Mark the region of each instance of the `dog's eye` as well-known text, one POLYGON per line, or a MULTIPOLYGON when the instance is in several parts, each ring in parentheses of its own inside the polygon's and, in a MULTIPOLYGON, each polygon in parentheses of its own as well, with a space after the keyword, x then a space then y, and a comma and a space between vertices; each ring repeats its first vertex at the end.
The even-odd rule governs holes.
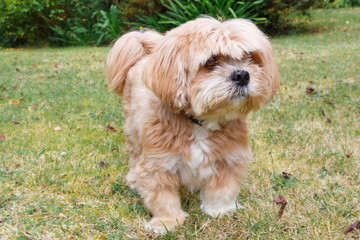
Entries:
POLYGON ((213 70, 218 64, 218 57, 214 56, 207 60, 206 64, 203 66, 210 70, 213 70))

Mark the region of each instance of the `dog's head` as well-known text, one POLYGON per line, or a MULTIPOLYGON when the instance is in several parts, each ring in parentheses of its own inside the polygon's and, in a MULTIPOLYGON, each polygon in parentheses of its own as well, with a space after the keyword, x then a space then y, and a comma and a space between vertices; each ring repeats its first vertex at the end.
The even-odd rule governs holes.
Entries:
POLYGON ((267 38, 252 22, 241 19, 230 20, 222 23, 212 18, 201 18, 188 22, 168 32, 161 43, 155 48, 144 69, 142 77, 147 87, 157 95, 166 106, 176 111, 183 111, 201 118, 231 118, 246 114, 253 110, 257 110, 272 98, 279 87, 279 74, 273 60, 271 45, 267 38))

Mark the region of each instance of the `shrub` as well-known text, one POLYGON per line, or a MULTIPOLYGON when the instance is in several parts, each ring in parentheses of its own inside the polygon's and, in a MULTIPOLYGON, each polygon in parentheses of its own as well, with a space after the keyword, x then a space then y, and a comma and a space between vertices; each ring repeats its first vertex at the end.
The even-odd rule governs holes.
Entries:
POLYGON ((272 35, 276 35, 285 33, 292 28, 292 24, 294 20, 300 16, 305 15, 310 8, 315 5, 319 1, 315 0, 300 0, 302 1, 294 0, 263 0, 262 3, 256 6, 256 11, 259 12, 259 16, 266 18, 267 20, 265 24, 261 24, 261 28, 267 33, 272 35))
POLYGON ((323 7, 343 8, 347 7, 351 7, 360 6, 360 0, 324 0, 322 6, 323 7))
POLYGON ((27 44, 33 45, 46 44, 49 42, 53 44, 85 44, 94 43, 96 39, 92 30, 92 26, 96 23, 96 19, 90 18, 95 11, 102 10, 107 10, 111 4, 111 0, 101 0, 97 1, 85 0, 59 0, 55 1, 49 0, 0 0, 0 33, 2 37, 0 39, 0 45, 11 47, 27 44))
POLYGON ((196 1, 186 0, 168 0, 167 2, 161 1, 161 3, 167 11, 161 12, 156 12, 156 15, 138 16, 139 20, 147 26, 159 31, 162 32, 166 31, 183 23, 196 18, 203 14, 205 14, 221 20, 232 18, 245 18, 250 19, 256 22, 266 22, 265 18, 258 17, 258 13, 255 12, 255 6, 261 4, 262 0, 255 1, 217 0, 200 0, 196 1))

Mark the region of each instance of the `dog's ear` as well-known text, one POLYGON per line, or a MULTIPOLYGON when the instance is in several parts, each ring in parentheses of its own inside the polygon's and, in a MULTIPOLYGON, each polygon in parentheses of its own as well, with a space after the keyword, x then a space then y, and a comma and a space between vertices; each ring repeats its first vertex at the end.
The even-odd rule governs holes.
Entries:
POLYGON ((154 31, 138 32, 134 31, 126 34, 119 38, 115 43, 113 47, 109 53, 106 63, 106 74, 108 79, 110 83, 110 88, 120 95, 122 94, 123 89, 125 82, 129 69, 137 63, 141 59, 146 55, 151 53, 157 44, 162 40, 163 36, 160 34, 154 31))
POLYGON ((279 72, 276 66, 273 58, 272 49, 270 44, 267 40, 266 43, 268 44, 264 44, 262 49, 256 50, 258 51, 251 52, 251 55, 253 59, 253 61, 261 67, 265 78, 267 78, 269 85, 270 83, 271 91, 269 100, 273 97, 278 90, 280 85, 280 79, 279 72))
POLYGON ((187 107, 188 103, 187 83, 189 78, 186 64, 189 60, 185 52, 184 47, 177 40, 168 39, 163 42, 163 44, 156 49, 150 59, 147 63, 142 74, 142 78, 146 86, 155 93, 164 104, 175 111, 179 111, 187 107))

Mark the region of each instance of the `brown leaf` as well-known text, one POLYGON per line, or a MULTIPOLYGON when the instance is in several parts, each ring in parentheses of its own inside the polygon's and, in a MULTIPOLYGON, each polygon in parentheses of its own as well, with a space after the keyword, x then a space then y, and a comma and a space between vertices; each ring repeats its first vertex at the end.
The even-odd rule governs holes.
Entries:
POLYGON ((330 99, 328 102, 327 100, 327 104, 331 105, 335 105, 334 104, 330 99))
POLYGON ((19 105, 19 101, 17 100, 12 100, 12 103, 17 106, 19 105))
POLYGON ((357 228, 358 229, 360 229, 360 220, 357 220, 357 221, 346 228, 344 229, 344 233, 345 235, 357 228))
POLYGON ((330 124, 332 122, 330 118, 328 118, 325 122, 326 124, 330 124))
POLYGON ((106 128, 106 131, 111 132, 116 132, 117 130, 113 127, 112 127, 109 125, 108 125, 104 128, 106 128))
POLYGON ((15 124, 20 124, 20 122, 16 121, 11 121, 15 124))
POLYGON ((315 90, 315 88, 311 86, 307 86, 309 87, 306 87, 306 95, 308 96, 312 96, 314 94, 315 90))
POLYGON ((321 109, 322 116, 325 117, 325 113, 323 109, 321 109))
POLYGON ((284 196, 279 195, 281 196, 279 196, 272 201, 277 204, 281 204, 281 207, 279 211, 278 218, 279 220, 282 217, 285 207, 287 204, 287 203, 283 197, 284 196))
POLYGON ((19 68, 15 68, 16 71, 20 71, 20 69, 19 68))
POLYGON ((12 86, 13 89, 17 89, 18 88, 18 84, 12 86))
POLYGON ((69 240, 72 238, 73 234, 70 230, 67 230, 69 234, 67 238, 69 240))
POLYGON ((349 153, 345 155, 347 156, 345 157, 350 158, 352 155, 352 153, 349 153))
POLYGON ((101 167, 103 167, 107 168, 108 166, 105 162, 101 161, 98 163, 101 167))
POLYGON ((291 179, 289 177, 290 174, 286 173, 287 172, 282 172, 282 176, 287 180, 291 179))

